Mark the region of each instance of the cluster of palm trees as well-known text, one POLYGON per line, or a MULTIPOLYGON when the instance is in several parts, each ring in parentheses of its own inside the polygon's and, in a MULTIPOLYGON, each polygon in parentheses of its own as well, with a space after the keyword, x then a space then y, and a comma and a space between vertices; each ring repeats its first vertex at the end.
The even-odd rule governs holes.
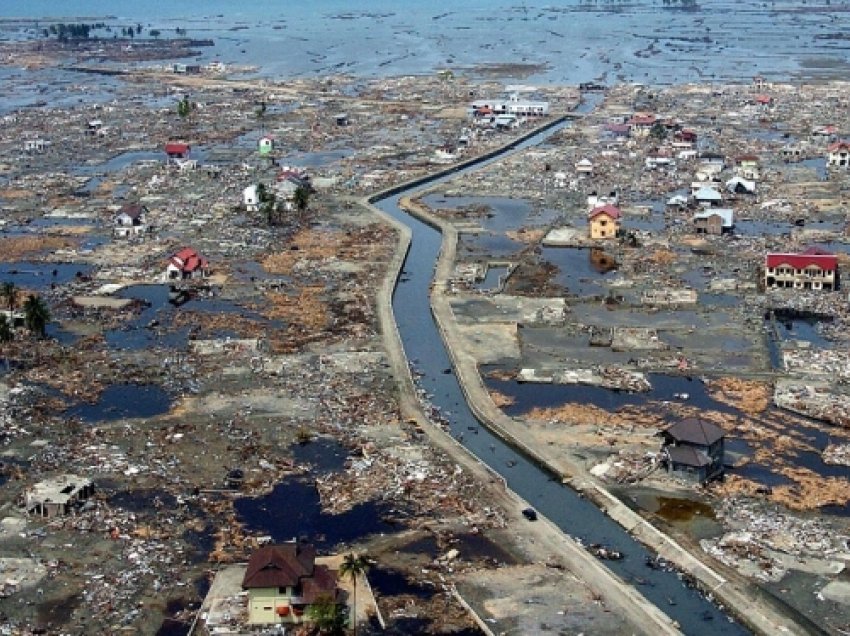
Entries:
MULTIPOLYGON (((50 315, 47 305, 41 297, 31 293, 21 307, 24 315, 24 325, 31 333, 40 339, 45 337, 47 324, 50 320, 50 315)), ((9 281, 0 284, 0 295, 4 300, 10 314, 9 318, 4 314, 0 315, 0 343, 7 343, 14 339, 14 320, 11 316, 18 307, 19 290, 15 284, 9 281)))

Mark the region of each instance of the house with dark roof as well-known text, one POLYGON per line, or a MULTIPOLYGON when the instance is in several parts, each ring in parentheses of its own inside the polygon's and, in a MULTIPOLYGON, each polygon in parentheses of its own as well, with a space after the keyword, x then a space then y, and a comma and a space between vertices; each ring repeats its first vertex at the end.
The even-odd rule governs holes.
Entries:
POLYGON ((148 211, 145 206, 138 204, 126 204, 120 208, 113 219, 114 223, 113 235, 118 238, 128 238, 140 235, 146 230, 146 219, 148 211))
POLYGON ((241 586, 248 594, 248 623, 253 625, 276 624, 297 624, 309 621, 307 609, 321 597, 328 597, 336 602, 340 602, 340 592, 337 587, 337 575, 326 566, 315 564, 316 552, 312 545, 296 542, 264 546, 251 555, 241 586))
POLYGON ((685 418, 660 432, 663 439, 662 460, 669 474, 692 482, 701 483, 722 475, 725 444, 724 434, 721 428, 710 422, 696 418, 685 418))
POLYGON ((209 275, 209 264, 206 258, 200 255, 197 251, 190 247, 185 247, 180 250, 170 257, 166 270, 166 278, 170 280, 179 279, 189 279, 205 277, 209 275))
POLYGON ((839 284, 838 258, 834 255, 813 246, 801 254, 783 253, 770 253, 765 256, 764 272, 766 288, 790 288, 804 290, 824 290, 831 291, 837 289, 839 284))

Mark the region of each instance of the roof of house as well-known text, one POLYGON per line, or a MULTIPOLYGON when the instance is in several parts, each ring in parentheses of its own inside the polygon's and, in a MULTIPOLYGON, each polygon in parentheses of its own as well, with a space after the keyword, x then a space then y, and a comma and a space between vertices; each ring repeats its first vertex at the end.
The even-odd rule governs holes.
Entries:
POLYGON ((827 148, 828 152, 836 152, 842 150, 846 150, 850 149, 850 141, 843 140, 839 140, 831 144, 827 148))
POLYGON ((620 134, 628 134, 630 131, 630 124, 625 124, 611 123, 606 126, 606 129, 608 132, 620 134))
POLYGON ((777 253, 767 254, 765 258, 765 266, 768 268, 775 268, 784 265, 790 266, 795 269, 804 269, 811 266, 816 266, 824 270, 837 270, 838 260, 835 255, 826 253, 816 253, 822 250, 806 250, 810 253, 795 254, 777 253))
POLYGON ((619 208, 610 204, 596 207, 591 210, 589 214, 589 219, 593 219, 601 215, 605 215, 612 219, 617 219, 621 218, 622 214, 619 208))
POLYGON ((694 198, 698 200, 706 200, 717 201, 722 199, 721 195, 718 191, 713 188, 703 186, 694 194, 694 198))
POLYGON ((316 565, 314 569, 311 577, 302 578, 302 592, 301 597, 308 604, 313 603, 321 596, 327 595, 335 599, 337 598, 337 575, 326 566, 322 565, 316 565))
POLYGON ((654 114, 646 113, 635 113, 631 118, 628 123, 633 126, 650 126, 655 124, 657 120, 656 116, 654 114))
POLYGON ((189 247, 184 247, 173 255, 170 259, 170 264, 184 272, 193 272, 199 269, 206 269, 208 266, 208 260, 197 253, 197 251, 189 247))
POLYGON ((750 162, 758 162, 759 158, 757 155, 747 154, 736 157, 736 161, 739 163, 750 162))
POLYGON ((168 142, 165 146, 165 152, 170 155, 175 154, 182 155, 188 153, 190 150, 190 145, 185 143, 179 142, 168 142))
POLYGON ((671 446, 666 449, 670 459, 673 463, 700 468, 711 464, 711 459, 704 452, 689 446, 671 446))
POLYGON ((146 212, 146 208, 139 204, 127 204, 118 209, 117 216, 125 215, 134 220, 138 218, 146 212))
POLYGON ((275 587, 287 587, 297 585, 303 578, 313 576, 315 568, 315 548, 311 545, 296 543, 289 543, 278 545, 265 545, 251 555, 242 584, 243 589, 275 587))
POLYGON ((765 94, 760 94, 755 96, 755 101, 760 104, 770 104, 774 99, 770 96, 765 94))
POLYGON ((663 431, 664 435, 670 437, 678 443, 683 443, 704 446, 709 446, 714 443, 723 438, 724 434, 722 429, 718 426, 706 420, 690 417, 682 420, 672 425, 663 431))
POLYGON ((693 217, 694 220, 707 219, 713 216, 719 216, 721 219, 722 227, 727 228, 731 228, 734 223, 734 213, 732 208, 713 208, 711 209, 695 213, 693 217))

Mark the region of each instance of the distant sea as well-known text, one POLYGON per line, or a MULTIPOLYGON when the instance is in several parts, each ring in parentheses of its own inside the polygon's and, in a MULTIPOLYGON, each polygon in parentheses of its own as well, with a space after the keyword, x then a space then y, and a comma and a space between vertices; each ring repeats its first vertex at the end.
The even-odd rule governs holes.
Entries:
POLYGON ((483 65, 494 63, 518 63, 537 67, 532 73, 511 79, 540 83, 560 83, 633 81, 651 84, 670 84, 693 81, 748 81, 757 73, 775 80, 809 81, 850 76, 850 4, 847 0, 815 0, 803 1, 704 0, 686 4, 675 0, 635 0, 631 2, 571 0, 308 0, 302 3, 265 0, 143 0, 1 0, 0 5, 0 37, 5 39, 35 36, 34 27, 10 18, 37 20, 40 27, 55 21, 96 20, 119 26, 141 24, 167 35, 179 26, 191 37, 215 39, 216 46, 203 50, 200 61, 214 60, 258 67, 257 75, 275 78, 345 74, 369 77, 432 73, 441 68, 473 73, 483 65))

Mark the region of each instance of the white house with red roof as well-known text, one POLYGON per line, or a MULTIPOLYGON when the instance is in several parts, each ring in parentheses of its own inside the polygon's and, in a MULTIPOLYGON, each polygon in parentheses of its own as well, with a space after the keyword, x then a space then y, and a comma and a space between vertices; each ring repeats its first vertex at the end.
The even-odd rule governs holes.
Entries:
POLYGON ((788 288, 804 290, 836 290, 839 282, 838 261, 837 256, 815 248, 811 248, 800 254, 786 253, 770 253, 765 256, 765 288, 788 288))
POLYGON ((658 121, 657 117, 651 113, 635 113, 628 121, 627 123, 630 127, 632 135, 636 137, 646 137, 654 126, 658 121))
POLYGON ((166 269, 166 278, 170 280, 180 279, 178 280, 200 278, 205 277, 209 275, 209 264, 206 258, 202 256, 194 249, 190 247, 184 247, 170 257, 166 269))
POLYGON ((850 142, 845 140, 841 140, 830 144, 827 148, 827 162, 828 166, 846 168, 850 167, 850 142))
POLYGON ((598 206, 591 210, 588 217, 590 230, 590 239, 605 239, 616 238, 618 232, 620 228, 620 221, 622 214, 619 208, 610 204, 598 206))
POLYGON ((167 156, 167 162, 170 163, 179 164, 189 159, 191 152, 191 147, 189 144, 182 142, 171 141, 165 144, 164 150, 167 156))

